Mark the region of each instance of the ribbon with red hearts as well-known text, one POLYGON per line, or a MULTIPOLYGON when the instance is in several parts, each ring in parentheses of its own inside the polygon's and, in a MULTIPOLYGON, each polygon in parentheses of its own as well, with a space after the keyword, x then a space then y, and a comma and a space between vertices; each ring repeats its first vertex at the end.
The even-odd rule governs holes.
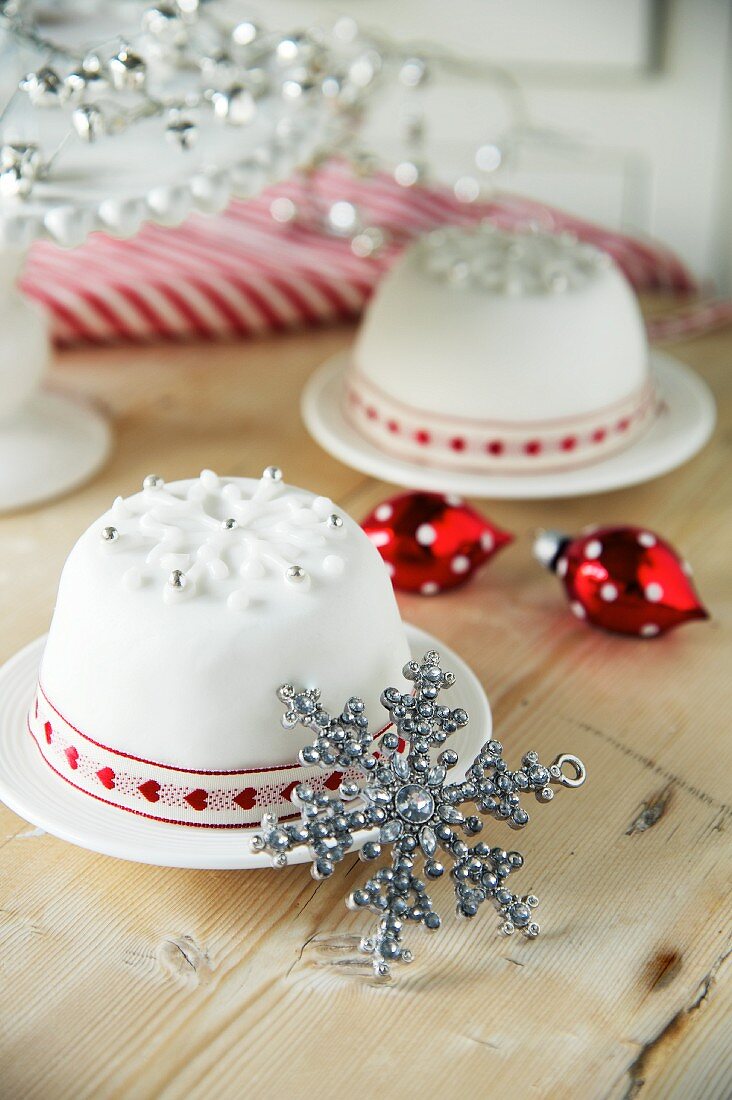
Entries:
POLYGON ((78 790, 104 803, 150 819, 180 825, 214 828, 250 828, 259 826, 263 813, 272 811, 281 819, 300 816, 292 801, 292 793, 298 784, 306 782, 318 790, 337 790, 343 778, 358 778, 358 771, 324 773, 319 767, 303 767, 298 763, 278 765, 274 767, 231 771, 199 771, 177 768, 121 753, 96 741, 70 723, 53 705, 39 684, 28 717, 28 729, 43 759, 56 775, 78 790))

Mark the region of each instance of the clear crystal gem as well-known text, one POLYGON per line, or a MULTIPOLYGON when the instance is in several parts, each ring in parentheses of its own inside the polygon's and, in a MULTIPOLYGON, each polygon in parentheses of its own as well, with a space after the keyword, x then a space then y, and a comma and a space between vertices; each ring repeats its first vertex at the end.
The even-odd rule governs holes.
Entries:
POLYGON ((399 815, 406 821, 413 824, 422 824, 426 822, 432 817, 434 810, 434 799, 426 788, 417 784, 407 784, 398 790, 395 797, 395 807, 399 815))
POLYGON ((409 767, 407 759, 403 756, 395 755, 392 761, 392 767, 395 774, 400 779, 405 780, 409 778, 409 767))
POLYGON ((395 842, 401 834, 403 826, 401 822, 397 819, 392 819, 385 824, 380 831, 379 841, 386 844, 395 842))
POLYGON ((434 831, 428 826, 424 826, 421 830, 419 835, 421 849, 426 856, 431 857, 435 854, 437 847, 437 841, 434 831))

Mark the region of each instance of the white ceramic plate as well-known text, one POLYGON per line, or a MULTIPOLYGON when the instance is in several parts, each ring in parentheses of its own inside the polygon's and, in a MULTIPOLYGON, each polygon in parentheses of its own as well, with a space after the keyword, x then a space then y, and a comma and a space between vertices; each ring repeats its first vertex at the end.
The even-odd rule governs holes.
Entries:
POLYGON ((0 512, 32 506, 71 490, 92 476, 106 459, 110 445, 110 429, 102 417, 89 406, 62 395, 42 391, 33 397, 17 418, 5 424, 0 432, 0 512))
POLYGON ((547 499, 587 495, 614 490, 644 482, 666 473, 690 459, 707 441, 715 424, 715 404, 709 388, 696 374, 672 357, 654 350, 650 356, 653 373, 664 408, 652 426, 633 444, 625 450, 602 461, 574 470, 559 473, 499 475, 439 470, 390 456, 360 435, 344 417, 342 395, 349 354, 343 353, 328 361, 312 375, 303 393, 302 414, 308 431, 324 449, 351 467, 383 480, 410 488, 490 499, 547 499))
MULTIPOLYGON (((147 864, 198 869, 246 869, 272 866, 268 855, 250 852, 251 829, 238 830, 193 828, 152 821, 96 801, 58 779, 42 759, 26 727, 26 717, 33 695, 46 637, 40 637, 23 649, 0 668, 0 798, 8 807, 34 825, 62 839, 100 853, 147 864)), ((464 777, 467 766, 491 734, 492 722, 488 700, 476 676, 456 654, 427 633, 407 624, 406 631, 412 653, 416 660, 431 648, 440 651, 445 667, 456 674, 456 683, 450 694, 450 706, 463 706, 471 717, 468 725, 454 734, 449 744, 462 756, 455 772, 456 781, 464 777)), ((306 852, 292 855, 292 863, 307 861, 306 852)), ((363 844, 370 834, 364 832, 359 839, 363 844)))

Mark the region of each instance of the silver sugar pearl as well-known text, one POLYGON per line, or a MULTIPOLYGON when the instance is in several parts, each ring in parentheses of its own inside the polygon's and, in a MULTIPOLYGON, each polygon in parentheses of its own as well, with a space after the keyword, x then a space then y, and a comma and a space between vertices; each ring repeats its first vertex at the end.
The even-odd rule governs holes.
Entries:
POLYGON ((173 588, 179 590, 185 588, 188 583, 188 579, 183 571, 175 569, 170 573, 168 580, 168 584, 173 588))
POLYGON ((424 60, 418 57, 414 57, 406 60, 402 66, 399 73, 399 80, 405 87, 414 88, 422 84, 428 75, 427 66, 424 60))
POLYGON ((286 224, 294 221, 297 215, 297 208, 294 202, 289 198, 284 196, 280 196, 272 200, 270 207, 270 214, 273 220, 280 224, 286 224))
POLYGON ((119 539, 119 531, 113 526, 105 526, 101 533, 101 538, 106 542, 113 542, 119 539))
POLYGON ((359 215, 355 205, 345 200, 338 200, 331 205, 327 215, 328 224, 332 231, 338 234, 348 235, 358 229, 359 215))
POLYGON ((307 575, 306 571, 300 565, 295 565, 288 567, 285 574, 288 581, 296 584, 301 583, 306 579, 307 575))
POLYGON ((284 38, 277 44, 276 51, 277 58, 280 62, 289 63, 296 61, 302 53, 307 51, 307 43, 303 36, 295 34, 290 37, 284 38))
POLYGON ((332 528, 338 529, 343 527, 343 521, 342 517, 334 513, 328 517, 328 526, 332 528))
POLYGON ((275 466, 267 466, 262 473, 262 478, 277 482, 282 481, 283 475, 282 470, 275 466))
POLYGON ((410 187, 418 183, 422 177, 423 173, 422 167, 413 161, 406 160, 396 165, 394 172, 394 179, 401 187, 410 187))
POLYGON ((355 255, 364 258, 375 254, 383 247, 384 241, 384 235, 382 231, 375 227, 368 227, 361 232, 355 235, 351 242, 351 249, 355 255))
POLYGON ((151 473, 145 477, 142 484, 143 490, 152 489, 157 489, 162 487, 165 481, 160 477, 151 473))
POLYGON ((236 519, 231 517, 223 520, 221 524, 222 529, 227 530, 231 530, 239 526, 236 519))
POLYGON ((247 46, 254 42, 258 34, 258 28, 253 22, 245 21, 234 27, 231 33, 232 41, 238 46, 247 46))

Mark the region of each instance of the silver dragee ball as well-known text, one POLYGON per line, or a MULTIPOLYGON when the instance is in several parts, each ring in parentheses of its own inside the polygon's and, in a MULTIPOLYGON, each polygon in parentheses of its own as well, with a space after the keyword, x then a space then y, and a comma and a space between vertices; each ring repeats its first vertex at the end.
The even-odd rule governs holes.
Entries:
POLYGON ((233 28, 231 35, 233 42, 238 46, 247 46, 254 42, 258 34, 258 29, 256 25, 249 21, 244 21, 233 28))
POLYGON ((277 482, 282 481, 283 475, 282 470, 275 466, 268 466, 263 471, 262 478, 277 482))

